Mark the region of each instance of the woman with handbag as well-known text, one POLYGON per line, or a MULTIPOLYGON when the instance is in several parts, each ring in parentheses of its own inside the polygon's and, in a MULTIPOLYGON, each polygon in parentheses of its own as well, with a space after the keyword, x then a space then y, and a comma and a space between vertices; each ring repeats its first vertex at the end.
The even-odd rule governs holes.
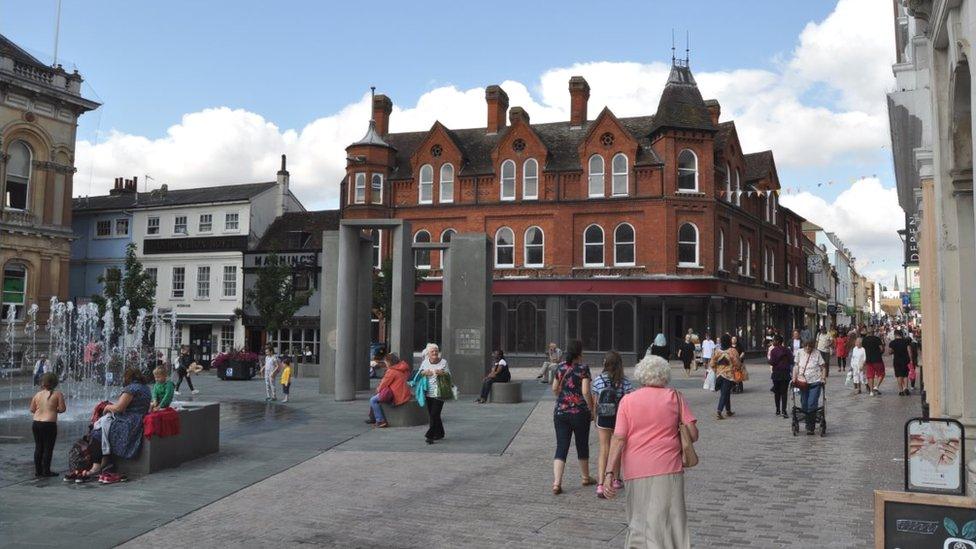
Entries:
POLYGON ((627 395, 620 401, 605 478, 600 481, 604 483, 606 498, 614 498, 617 492, 615 471, 620 470, 627 483, 626 514, 629 529, 624 544, 629 547, 691 548, 685 501, 684 469, 696 465, 698 461, 692 443, 698 440, 696 419, 683 396, 677 391, 668 387, 670 380, 670 365, 658 356, 646 356, 635 368, 634 378, 642 387, 627 395))
POLYGON ((737 376, 741 381, 743 374, 743 369, 738 351, 733 347, 732 337, 727 333, 720 338, 720 348, 714 352, 709 366, 715 373, 716 388, 720 393, 716 415, 716 419, 721 420, 734 415, 731 409, 731 393, 737 381, 737 376))
POLYGON ((411 370, 410 365, 403 361, 394 353, 388 353, 383 358, 386 370, 377 388, 376 394, 370 398, 370 407, 369 418, 365 421, 370 424, 375 424, 379 428, 388 427, 380 403, 391 403, 396 407, 409 401, 411 397, 411 392, 407 382, 411 370))
POLYGON ((806 430, 808 435, 815 435, 816 414, 827 373, 828 366, 821 352, 817 349, 813 340, 808 340, 795 358, 792 382, 795 387, 801 390, 801 405, 806 421, 806 430))
POLYGON ((442 408, 446 399, 453 399, 450 371, 446 360, 441 357, 439 347, 433 343, 427 345, 427 356, 420 368, 420 373, 426 376, 428 388, 426 395, 426 402, 429 418, 429 427, 425 435, 426 444, 432 444, 437 440, 444 439, 445 433, 441 417, 442 408))

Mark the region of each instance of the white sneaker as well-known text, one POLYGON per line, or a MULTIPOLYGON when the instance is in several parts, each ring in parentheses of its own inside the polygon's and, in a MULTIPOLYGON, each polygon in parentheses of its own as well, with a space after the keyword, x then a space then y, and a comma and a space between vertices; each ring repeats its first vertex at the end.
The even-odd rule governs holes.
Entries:
POLYGON ((192 394, 194 395, 199 394, 199 390, 194 390, 196 389, 192 390, 192 394))
POLYGON ((177 395, 178 396, 182 394, 178 391, 174 391, 174 395, 177 395))

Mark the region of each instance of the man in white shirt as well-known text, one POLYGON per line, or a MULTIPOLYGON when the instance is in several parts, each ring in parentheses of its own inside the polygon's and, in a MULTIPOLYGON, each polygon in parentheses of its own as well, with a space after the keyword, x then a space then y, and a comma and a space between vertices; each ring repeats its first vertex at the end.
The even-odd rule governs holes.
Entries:
POLYGON ((714 350, 716 345, 714 341, 710 336, 710 334, 706 332, 702 344, 702 360, 704 364, 708 364, 712 358, 714 350))

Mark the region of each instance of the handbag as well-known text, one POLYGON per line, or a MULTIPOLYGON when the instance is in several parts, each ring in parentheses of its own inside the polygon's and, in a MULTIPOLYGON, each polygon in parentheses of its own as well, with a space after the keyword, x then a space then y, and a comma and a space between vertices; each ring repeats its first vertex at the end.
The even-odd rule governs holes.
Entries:
POLYGON ((681 445, 682 463, 683 468, 691 468, 695 466, 699 463, 699 457, 693 445, 692 437, 688 428, 683 422, 682 407, 683 409, 680 393, 675 391, 678 403, 678 428, 680 441, 681 445))
MULTIPOLYGON (((804 380, 800 381, 799 376, 793 380, 793 386, 801 390, 805 390, 809 388, 809 383, 804 380)), ((811 354, 808 354, 807 359, 804 365, 804 373, 810 360, 811 354)))
POLYGON ((709 369, 706 374, 705 380, 703 385, 703 389, 710 391, 715 391, 716 387, 716 378, 714 370, 709 369))

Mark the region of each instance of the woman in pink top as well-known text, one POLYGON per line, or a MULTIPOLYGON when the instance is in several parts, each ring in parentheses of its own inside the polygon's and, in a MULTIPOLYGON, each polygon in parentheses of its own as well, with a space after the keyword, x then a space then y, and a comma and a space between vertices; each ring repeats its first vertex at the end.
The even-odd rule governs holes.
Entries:
POLYGON ((604 484, 606 497, 611 498, 617 494, 613 484, 617 472, 622 465, 622 475, 627 481, 627 515, 629 529, 626 542, 626 547, 691 548, 685 503, 684 481, 678 425, 680 419, 688 428, 693 440, 698 440, 696 420, 683 396, 677 391, 667 387, 670 380, 670 365, 658 356, 647 356, 636 365, 634 380, 643 387, 623 397, 618 407, 615 430, 612 438, 606 476, 600 481, 604 484))

